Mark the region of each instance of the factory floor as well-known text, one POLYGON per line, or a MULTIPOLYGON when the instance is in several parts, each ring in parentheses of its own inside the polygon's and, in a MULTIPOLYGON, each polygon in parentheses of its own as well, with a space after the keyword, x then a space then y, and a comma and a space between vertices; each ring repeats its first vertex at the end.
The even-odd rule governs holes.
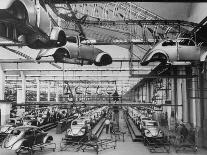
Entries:
MULTIPOLYGON (((119 123, 120 129, 121 131, 125 131, 126 133, 124 137, 124 142, 122 138, 122 137, 117 141, 116 145, 117 145, 115 149, 113 148, 107 149, 100 152, 97 154, 104 155, 144 155, 161 154, 159 153, 151 153, 143 143, 144 142, 132 142, 131 137, 126 124, 124 120, 122 111, 120 111, 119 118, 119 123)), ((96 155, 96 153, 93 149, 89 150, 86 150, 84 153, 82 150, 76 151, 72 149, 65 151, 60 151, 60 144, 61 140, 64 136, 64 133, 60 134, 56 134, 56 129, 51 129, 48 133, 53 136, 54 139, 54 143, 56 143, 56 149, 54 153, 53 150, 46 150, 38 151, 34 152, 34 155, 69 155, 67 154, 74 155, 96 155)), ((193 154, 200 155, 207 155, 207 150, 199 148, 197 152, 189 151, 184 151, 177 153, 175 151, 173 147, 172 146, 169 153, 161 153, 164 155, 191 155, 195 155, 193 154)), ((14 155, 15 153, 16 152, 8 150, 2 149, 0 147, 0 155, 14 155)), ((106 134, 106 130, 104 129, 100 137, 98 138, 103 139, 110 139, 111 135, 110 134, 106 134)))

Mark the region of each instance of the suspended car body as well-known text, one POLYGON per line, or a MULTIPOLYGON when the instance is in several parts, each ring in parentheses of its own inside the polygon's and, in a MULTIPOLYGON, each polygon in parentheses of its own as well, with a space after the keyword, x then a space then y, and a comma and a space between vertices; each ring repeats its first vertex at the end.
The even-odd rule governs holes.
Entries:
POLYGON ((47 57, 51 56, 53 57, 55 62, 63 63, 67 63, 85 65, 90 65, 94 64, 97 66, 104 66, 108 65, 112 63, 112 57, 107 53, 99 49, 89 45, 85 45, 79 44, 79 38, 75 37, 77 41, 74 41, 75 39, 72 40, 70 36, 65 46, 57 48, 45 50, 39 53, 36 59, 38 60, 42 58, 43 57, 47 57))
POLYGON ((25 43, 31 48, 36 49, 49 48, 58 47, 62 46, 66 44, 66 37, 65 33, 61 28, 57 26, 53 26, 53 24, 49 14, 43 1, 44 0, 3 0, 1 1, 0 2, 0 27, 4 28, 11 28, 13 32, 14 30, 14 34, 13 38, 15 38, 20 42, 25 43))
POLYGON ((204 61, 204 58, 206 58, 206 55, 207 47, 203 46, 198 46, 192 39, 186 38, 179 38, 174 40, 170 39, 167 39, 162 41, 158 43, 144 55, 142 59, 140 64, 143 66, 145 66, 149 64, 151 62, 155 62, 157 61, 163 63, 169 63, 173 64, 175 62, 180 62, 204 61))

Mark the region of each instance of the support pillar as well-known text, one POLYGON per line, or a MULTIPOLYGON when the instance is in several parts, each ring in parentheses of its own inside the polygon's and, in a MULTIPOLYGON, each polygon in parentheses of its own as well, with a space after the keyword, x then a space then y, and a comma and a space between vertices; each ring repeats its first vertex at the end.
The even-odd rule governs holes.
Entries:
MULTIPOLYGON (((181 106, 185 106, 187 105, 187 101, 186 86, 186 79, 182 78, 178 78, 180 79, 177 79, 177 119, 178 123, 184 120, 184 118, 183 120, 185 114, 183 113, 184 107, 181 106)), ((179 75, 183 75, 187 74, 185 72, 185 67, 183 66, 178 66, 179 68, 177 70, 177 74, 179 75)), ((185 117, 185 121, 186 120, 186 116, 185 117)))
MULTIPOLYGON (((56 91, 55 94, 56 92, 55 98, 56 102, 59 102, 59 95, 58 82, 54 84, 56 85, 54 86, 56 91)), ((54 82, 55 82, 55 81, 54 80, 54 82)))
MULTIPOLYGON (((176 98, 177 92, 176 94, 177 88, 176 82, 177 84, 176 78, 173 78, 171 81, 171 98, 172 104, 171 108, 169 112, 170 112, 169 114, 170 116, 169 129, 174 130, 175 128, 175 124, 177 120, 176 119, 176 106, 177 102, 176 98)), ((175 72, 174 74, 174 69, 172 69, 172 75, 176 74, 175 72)))
POLYGON ((4 100, 5 84, 5 74, 1 65, 0 63, 0 101, 1 99, 0 104, 0 125, 4 125, 9 118, 10 116, 11 104, 3 101, 4 100))
MULTIPOLYGON (((197 99, 196 95, 196 91, 197 87, 196 88, 197 78, 193 78, 192 81, 192 85, 190 97, 190 123, 194 125, 192 126, 196 126, 196 99, 197 101, 196 97, 197 99)), ((196 74, 196 69, 194 66, 192 69, 192 73, 193 75, 196 74)))
POLYGON ((21 78, 22 80, 22 84, 21 95, 20 99, 21 97, 21 103, 25 103, 26 99, 26 79, 23 71, 20 71, 21 78))
POLYGON ((37 89, 36 88, 37 94, 37 102, 40 102, 40 81, 38 77, 36 77, 37 89))
POLYGON ((47 98, 48 96, 47 101, 50 101, 50 94, 51 90, 49 89, 51 89, 50 84, 50 82, 48 82, 48 94, 47 98))
MULTIPOLYGON (((203 106, 202 110, 203 116, 203 141, 202 140, 203 147, 207 148, 207 103, 206 105, 207 101, 207 72, 206 69, 202 75, 202 78, 200 82, 200 85, 202 85, 201 94, 201 98, 203 98, 203 106)), ((207 69, 207 63, 204 64, 207 69)))
POLYGON ((5 74, 1 65, 0 63, 0 100, 4 100, 5 84, 5 74))

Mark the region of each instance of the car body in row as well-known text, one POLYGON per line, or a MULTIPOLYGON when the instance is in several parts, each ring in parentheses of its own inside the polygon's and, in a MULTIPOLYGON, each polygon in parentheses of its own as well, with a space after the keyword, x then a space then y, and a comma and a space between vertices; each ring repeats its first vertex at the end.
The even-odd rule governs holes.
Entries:
POLYGON ((107 105, 102 107, 94 109, 92 109, 84 113, 83 114, 83 115, 72 121, 71 124, 70 128, 67 129, 65 137, 66 138, 69 140, 78 140, 82 138, 88 133, 90 129, 92 129, 97 122, 101 119, 104 114, 104 111, 107 111, 108 109, 107 105))

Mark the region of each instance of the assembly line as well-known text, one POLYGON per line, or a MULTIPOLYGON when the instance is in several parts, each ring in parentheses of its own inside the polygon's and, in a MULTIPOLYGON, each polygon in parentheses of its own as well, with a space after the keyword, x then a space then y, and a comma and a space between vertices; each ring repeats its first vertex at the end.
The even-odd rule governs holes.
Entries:
POLYGON ((177 1, 172 0, 153 2, 143 0, 118 2, 106 1, 40 0, 0 0, 0 155, 7 155, 29 155, 81 155, 85 154, 122 155, 150 155, 154 153, 191 155, 207 155, 207 107, 206 103, 207 99, 207 65, 206 61, 207 51, 207 3, 198 1, 177 1))

